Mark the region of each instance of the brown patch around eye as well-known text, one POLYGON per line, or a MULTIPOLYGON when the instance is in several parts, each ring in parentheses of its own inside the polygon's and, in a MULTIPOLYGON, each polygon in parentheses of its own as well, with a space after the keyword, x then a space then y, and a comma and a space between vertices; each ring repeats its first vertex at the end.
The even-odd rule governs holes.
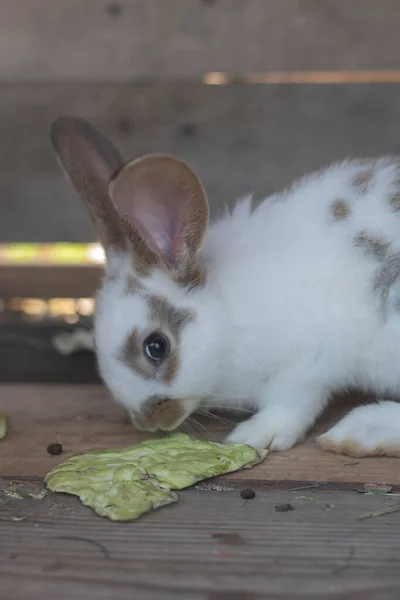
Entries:
POLYGON ((148 379, 154 376, 154 367, 146 359, 143 355, 142 341, 139 333, 136 328, 128 337, 119 354, 120 359, 131 369, 140 376, 146 379, 148 379))
POLYGON ((179 366, 179 353, 177 349, 173 349, 170 354, 166 362, 165 369, 163 375, 164 381, 167 383, 171 383, 175 377, 177 373, 179 366))
POLYGON ((169 331, 173 337, 170 352, 168 356, 162 364, 163 374, 163 378, 166 383, 171 383, 178 372, 180 360, 180 338, 183 328, 189 323, 194 320, 194 316, 192 312, 186 309, 179 309, 172 306, 165 298, 158 296, 150 296, 148 299, 150 314, 150 319, 156 323, 162 330, 169 331))
POLYGON ((167 431, 171 429, 181 420, 184 415, 184 410, 182 404, 179 400, 154 396, 147 400, 143 409, 143 415, 146 421, 147 426, 154 427, 161 430, 167 431))
POLYGON ((382 260, 386 257, 390 247, 390 243, 378 238, 371 235, 364 231, 362 231, 354 237, 354 242, 355 246, 362 248, 366 254, 377 259, 382 260))
MULTIPOLYGON (((150 320, 154 322, 154 327, 166 332, 170 342, 170 351, 164 360, 158 363, 150 361, 145 355, 143 349, 143 341, 137 328, 130 334, 120 352, 120 359, 131 369, 140 376, 146 379, 154 378, 158 372, 166 383, 171 383, 178 371, 180 360, 180 349, 179 345, 181 332, 185 325, 194 320, 194 316, 192 312, 186 309, 178 309, 173 307, 165 298, 157 296, 150 296, 148 300, 150 312, 150 320)), ((127 284, 136 282, 135 278, 127 284)))
POLYGON ((338 198, 333 202, 331 206, 331 210, 333 217, 337 220, 343 220, 349 215, 350 211, 349 205, 348 204, 344 199, 340 198, 338 198))
POLYGON ((372 168, 369 168, 362 171, 357 174, 353 181, 353 185, 359 194, 364 194, 368 192, 374 173, 372 168))
POLYGON ((400 194, 398 194, 392 196, 389 201, 392 209, 395 212, 400 212, 400 194))

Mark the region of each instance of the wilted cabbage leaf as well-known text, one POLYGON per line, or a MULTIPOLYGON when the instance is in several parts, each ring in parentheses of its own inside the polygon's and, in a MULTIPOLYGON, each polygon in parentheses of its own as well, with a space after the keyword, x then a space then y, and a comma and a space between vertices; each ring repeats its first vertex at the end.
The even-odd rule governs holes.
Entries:
POLYGON ((136 519, 145 512, 176 501, 179 497, 173 490, 179 490, 192 485, 201 480, 255 465, 265 457, 267 451, 258 451, 248 446, 235 444, 226 445, 198 440, 182 433, 177 433, 164 438, 151 439, 135 445, 116 450, 100 451, 70 458, 52 470, 45 478, 48 487, 53 491, 77 495, 83 503, 94 509, 96 513, 116 521, 123 521, 136 519))

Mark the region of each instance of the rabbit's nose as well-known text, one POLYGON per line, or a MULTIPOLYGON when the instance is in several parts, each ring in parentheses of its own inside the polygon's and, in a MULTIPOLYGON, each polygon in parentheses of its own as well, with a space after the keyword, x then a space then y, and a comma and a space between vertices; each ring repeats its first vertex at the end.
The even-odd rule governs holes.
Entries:
POLYGON ((183 403, 178 399, 161 396, 152 396, 144 402, 140 415, 135 415, 138 427, 149 431, 153 431, 157 430, 168 431, 175 429, 181 422, 185 414, 183 403))

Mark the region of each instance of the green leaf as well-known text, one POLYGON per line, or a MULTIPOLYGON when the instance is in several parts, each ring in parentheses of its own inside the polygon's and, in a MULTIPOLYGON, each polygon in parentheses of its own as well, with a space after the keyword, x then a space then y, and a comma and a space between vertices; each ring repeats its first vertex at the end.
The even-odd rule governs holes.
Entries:
POLYGON ((194 439, 182 432, 167 437, 148 440, 137 445, 115 450, 99 451, 71 458, 54 468, 45 478, 48 487, 53 491, 77 495, 84 504, 94 509, 96 513, 116 521, 124 521, 136 519, 144 513, 170 503, 177 501, 178 497, 174 490, 179 490, 192 485, 201 480, 245 468, 249 468, 262 460, 268 452, 256 450, 248 446, 235 444, 226 445, 194 439))
POLYGON ((377 510, 363 514, 358 517, 358 520, 363 520, 382 516, 393 513, 394 512, 400 511, 400 504, 398 504, 390 507, 379 510, 377 510))

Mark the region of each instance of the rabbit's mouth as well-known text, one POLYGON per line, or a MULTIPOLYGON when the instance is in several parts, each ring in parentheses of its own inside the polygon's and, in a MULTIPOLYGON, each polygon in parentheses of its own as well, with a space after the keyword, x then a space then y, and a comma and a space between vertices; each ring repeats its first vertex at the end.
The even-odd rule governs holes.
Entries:
POLYGON ((182 400, 160 396, 152 396, 146 400, 139 412, 131 410, 129 412, 131 421, 135 428, 145 431, 152 432, 161 431, 165 432, 172 431, 178 428, 193 411, 197 407, 197 403, 194 399, 186 400, 182 400))

